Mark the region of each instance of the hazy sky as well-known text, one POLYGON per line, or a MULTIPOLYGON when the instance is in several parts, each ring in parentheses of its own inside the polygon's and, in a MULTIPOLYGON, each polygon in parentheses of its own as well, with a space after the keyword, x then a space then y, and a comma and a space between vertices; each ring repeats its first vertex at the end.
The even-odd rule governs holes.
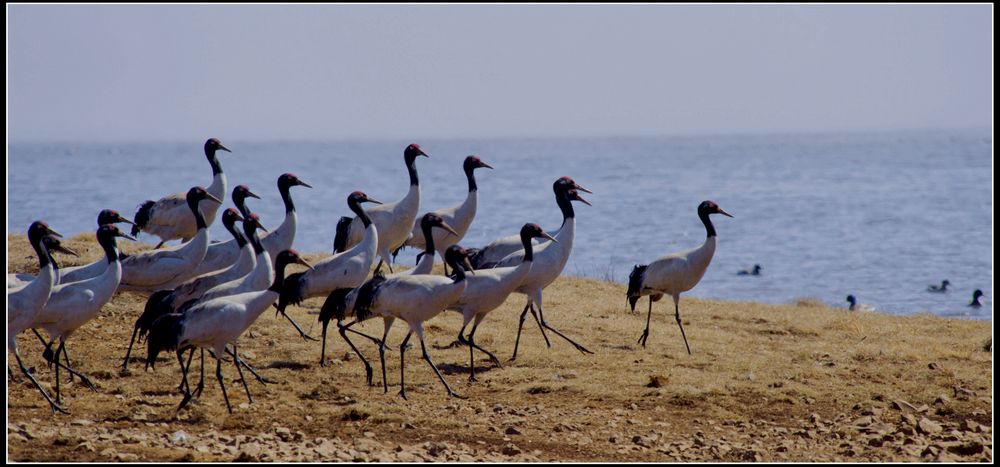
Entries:
POLYGON ((471 5, 132 6, 8 5, 7 54, 8 138, 13 141, 84 141, 201 140, 210 135, 235 140, 694 134, 992 127, 993 45, 992 5, 880 6, 471 5))

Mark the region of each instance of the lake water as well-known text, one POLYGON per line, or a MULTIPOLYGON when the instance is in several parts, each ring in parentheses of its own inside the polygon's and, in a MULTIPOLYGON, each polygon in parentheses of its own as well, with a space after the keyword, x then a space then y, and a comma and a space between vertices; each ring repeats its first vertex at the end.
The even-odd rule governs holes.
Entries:
MULTIPOLYGON (((448 140, 248 143, 219 137, 233 152, 219 155, 231 185, 244 183, 264 199, 249 202, 267 226, 277 227, 284 212, 275 184, 278 174, 292 171, 315 189, 293 188, 300 224, 295 247, 306 252, 330 251, 336 219, 349 213, 345 200, 350 191, 361 190, 387 203, 401 198, 409 186, 401 154, 405 144, 417 141, 432 158, 417 160, 422 189, 422 211, 460 204, 467 192, 460 164, 467 154, 476 154, 497 169, 476 171, 480 192, 479 213, 462 245, 479 247, 494 238, 515 233, 524 222, 536 222, 551 231, 562 222, 550 186, 557 177, 567 174, 592 191, 593 208, 576 203, 578 228, 573 253, 564 273, 626 282, 631 267, 666 253, 699 246, 706 236, 695 210, 701 200, 712 199, 736 218, 712 216, 719 234, 716 256, 702 282, 688 294, 697 297, 784 303, 811 297, 842 308, 849 293, 885 312, 895 314, 930 313, 953 317, 992 319, 992 140, 989 133, 928 132, 879 134, 448 140), (926 286, 948 278, 955 290, 944 294, 927 293, 926 286), (985 306, 978 310, 966 307, 976 287, 986 292, 985 306), (735 273, 761 263, 764 274, 752 278, 735 273)), ((14 144, 8 147, 8 233, 23 233, 31 221, 42 218, 66 235, 94 230, 97 211, 112 207, 131 217, 140 202, 211 182, 210 170, 198 140, 179 143, 97 144, 14 144)), ((212 239, 229 238, 218 222, 211 229, 212 239)), ((398 259, 411 265, 416 251, 407 249, 398 259)))

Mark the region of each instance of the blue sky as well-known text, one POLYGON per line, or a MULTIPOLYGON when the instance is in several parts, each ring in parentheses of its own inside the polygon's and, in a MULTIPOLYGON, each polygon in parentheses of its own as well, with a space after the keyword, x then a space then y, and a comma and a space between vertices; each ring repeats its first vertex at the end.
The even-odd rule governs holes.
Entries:
POLYGON ((394 138, 649 135, 992 128, 992 5, 711 5, 297 5, 41 5, 8 5, 7 52, 8 136, 11 141, 89 141, 202 140, 209 134, 228 140, 308 140, 394 138))

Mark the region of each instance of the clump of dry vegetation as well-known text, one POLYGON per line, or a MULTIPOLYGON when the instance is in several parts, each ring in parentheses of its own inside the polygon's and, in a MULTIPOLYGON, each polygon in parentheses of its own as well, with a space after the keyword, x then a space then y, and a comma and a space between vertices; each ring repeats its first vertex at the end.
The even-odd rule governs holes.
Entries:
MULTIPOLYGON (((564 460, 581 461, 835 461, 992 460, 992 354, 982 347, 991 337, 991 323, 944 319, 928 315, 904 317, 832 309, 815 303, 782 305, 685 299, 684 324, 694 355, 688 355, 674 320, 662 307, 655 311, 647 349, 635 343, 644 326, 645 314, 626 311, 623 285, 565 276, 545 290, 546 320, 596 353, 583 355, 551 333, 552 348, 546 348, 536 325, 527 321, 517 361, 508 363, 524 298, 516 294, 481 325, 476 341, 505 360, 502 370, 477 353, 477 383, 468 383, 468 347, 449 347, 460 329, 461 317, 448 311, 427 323, 429 351, 447 379, 467 400, 449 399, 417 349, 407 353, 408 402, 398 398, 399 350, 387 353, 390 393, 365 385, 363 366, 334 332, 330 334, 327 367, 319 367, 319 343, 303 341, 285 321, 267 312, 239 342, 242 356, 277 383, 265 386, 250 380, 255 402, 248 405, 232 364, 222 366, 235 413, 228 415, 210 365, 203 396, 178 414, 177 363, 164 355, 153 372, 134 360, 130 374, 120 375, 117 370, 146 295, 120 292, 98 317, 75 334, 70 350, 76 368, 90 375, 100 390, 93 393, 77 381, 62 388, 71 415, 54 415, 23 375, 8 385, 8 458, 20 461, 274 461, 564 460)), ((8 236, 8 272, 35 271, 35 258, 23 237, 8 236)), ((18 338, 22 354, 43 384, 54 381, 33 335, 26 333, 18 338)), ((321 298, 315 298, 289 311, 314 336, 321 298)), ((67 243, 83 255, 64 262, 79 265, 99 257, 98 246, 86 234, 67 243)), ((377 365, 377 352, 371 343, 359 338, 356 345, 377 365)), ((381 334, 381 320, 372 320, 358 328, 369 334, 381 334)), ((396 326, 388 341, 396 349, 406 326, 396 326)), ((149 246, 125 245, 126 251, 149 246)))

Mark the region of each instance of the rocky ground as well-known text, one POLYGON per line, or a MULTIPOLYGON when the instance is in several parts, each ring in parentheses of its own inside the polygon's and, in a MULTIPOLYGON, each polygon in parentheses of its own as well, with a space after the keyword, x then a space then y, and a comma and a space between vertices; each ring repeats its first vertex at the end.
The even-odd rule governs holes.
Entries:
MULTIPOLYGON (((667 305, 656 304, 647 348, 635 344, 646 317, 626 311, 622 284, 563 277, 545 291, 547 321, 596 352, 585 356, 551 333, 552 347, 547 349, 536 326, 526 327, 517 361, 509 362, 523 297, 517 295, 483 322, 476 342, 497 352, 505 366, 499 369, 477 353, 477 383, 468 382, 468 348, 450 347, 461 323, 456 314, 442 314, 426 325, 428 350, 453 388, 469 399, 449 399, 416 347, 405 356, 409 401, 395 397, 399 382, 399 348, 387 353, 389 393, 365 384, 362 365, 335 333, 328 338, 327 366, 319 367, 319 343, 302 341, 286 322, 266 312, 239 343, 241 355, 277 384, 264 385, 249 379, 254 402, 249 403, 230 361, 222 366, 234 412, 228 415, 209 359, 204 395, 177 413, 179 373, 174 359, 162 355, 155 371, 144 371, 139 358, 133 358, 128 374, 118 371, 136 317, 146 299, 142 294, 121 293, 67 343, 76 368, 90 375, 99 390, 91 392, 78 381, 63 385, 64 404, 72 414, 55 416, 23 375, 8 384, 8 459, 15 461, 802 461, 992 461, 992 368, 991 323, 943 319, 928 315, 901 317, 830 309, 809 300, 780 306, 683 298, 681 316, 694 354, 688 355, 667 305)), ((54 387, 54 376, 41 357, 38 339, 27 333, 17 339, 23 356, 44 386, 54 387)), ((9 271, 33 271, 34 258, 21 238, 8 237, 9 271)), ((311 299, 291 313, 312 335, 320 332, 314 321, 323 299, 311 299)), ((96 245, 82 236, 68 243, 88 261, 98 256, 96 245)), ((380 379, 375 347, 362 339, 358 347, 375 361, 377 383, 380 379)), ((396 326, 389 340, 395 348, 403 338, 403 326, 396 326)), ((372 321, 360 329, 378 335, 382 323, 372 321)), ((144 346, 132 355, 145 357, 144 346)))

